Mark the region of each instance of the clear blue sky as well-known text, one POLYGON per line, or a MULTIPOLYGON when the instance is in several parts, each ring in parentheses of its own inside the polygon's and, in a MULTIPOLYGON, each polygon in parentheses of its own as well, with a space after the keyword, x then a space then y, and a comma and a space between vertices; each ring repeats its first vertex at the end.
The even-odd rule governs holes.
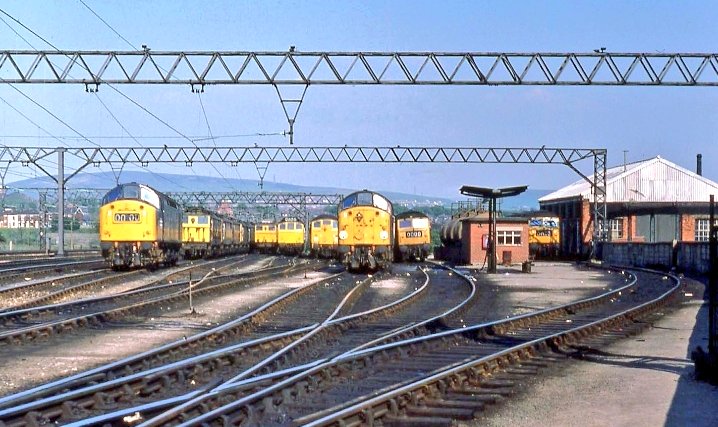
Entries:
MULTIPOLYGON (((602 46, 613 52, 717 52, 718 2, 624 1, 519 2, 351 1, 301 2, 297 1, 215 2, 179 1, 84 1, 135 47, 145 44, 154 50, 286 50, 291 44, 304 51, 445 51, 586 52, 602 46)), ((297 145, 349 145, 567 147, 608 148, 609 166, 621 163, 626 149, 629 162, 659 155, 693 171, 696 154, 704 155, 704 175, 717 182, 718 88, 503 87, 380 87, 310 86, 295 127, 297 145)), ((566 167, 554 165, 463 165, 271 164, 266 179, 305 185, 325 185, 409 192, 458 198, 460 185, 497 186, 528 185, 534 189, 557 189, 579 178, 566 167)), ((5 0, 0 7, 59 48, 70 50, 129 50, 128 46, 78 1, 5 0)), ((217 86, 208 88, 202 97, 213 135, 279 133, 288 126, 272 86, 217 86)), ((20 85, 20 89, 87 136, 119 136, 125 133, 94 95, 85 93, 84 87, 65 85, 20 85)), ((184 86, 120 86, 121 90, 188 136, 209 135, 197 95, 184 86)), ((98 96, 133 136, 176 136, 174 132, 108 89, 102 87, 98 96)), ((57 146, 57 141, 35 138, 11 139, 7 135, 39 136, 45 134, 0 101, 0 145, 57 146)), ((0 96, 54 135, 71 135, 71 131, 5 85, 0 85, 0 96)), ((220 140, 217 145, 288 145, 288 140, 280 135, 220 140)), ((5 24, 0 22, 0 49, 31 49, 5 24)), ((217 166, 222 175, 231 178, 257 179, 257 173, 251 163, 237 167, 217 166)), ((191 170, 183 166, 151 167, 154 172, 219 175, 212 167, 195 165, 191 170)), ((37 49, 51 48, 1 14, 2 18, 37 49)), ((8 175, 7 182, 37 173, 30 168, 15 168, 8 175)), ((146 145, 188 145, 182 141, 139 140, 146 145)), ((93 138, 97 144, 118 145, 118 140, 93 138)), ((593 167, 588 161, 580 167, 589 174, 593 167)), ((129 137, 121 144, 135 145, 129 137)), ((68 142, 87 146, 87 142, 68 142)))

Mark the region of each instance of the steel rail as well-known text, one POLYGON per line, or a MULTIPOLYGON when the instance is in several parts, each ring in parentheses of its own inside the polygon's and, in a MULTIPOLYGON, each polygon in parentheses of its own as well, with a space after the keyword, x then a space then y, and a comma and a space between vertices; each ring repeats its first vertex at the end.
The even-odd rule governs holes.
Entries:
MULTIPOLYGON (((248 343, 242 343, 223 349, 161 367, 155 368, 111 381, 107 383, 88 387, 85 391, 77 391, 63 394, 60 398, 56 396, 46 400, 46 402, 54 400, 76 399, 86 394, 99 393, 109 387, 117 387, 122 384, 140 380, 150 382, 172 370, 176 370, 199 363, 214 363, 213 360, 226 357, 231 353, 235 353, 243 349, 263 343, 267 343, 277 337, 267 337, 248 343)), ((425 291, 429 280, 428 275, 424 271, 425 282, 421 287, 391 303, 359 313, 350 315, 337 319, 337 316, 345 305, 355 299, 359 289, 366 286, 370 279, 358 285, 342 299, 341 303, 335 308, 332 314, 320 324, 280 334, 282 339, 289 337, 296 342, 297 338, 310 336, 322 327, 340 327, 340 323, 352 323, 360 316, 370 316, 381 310, 386 310, 403 304, 425 291)), ((264 362, 254 366, 254 369, 246 371, 230 380, 236 382, 240 376, 247 376, 268 363, 266 358, 264 362)), ((37 410, 43 406, 43 402, 32 403, 32 410, 37 410)), ((122 409, 115 413, 125 415, 129 409, 122 409)), ((20 411, 31 410, 27 405, 20 407, 20 411)), ((176 402, 175 398, 170 398, 168 402, 176 402)), ((254 383, 253 379, 242 383, 254 383)), ((0 416, 8 416, 8 413, 0 413, 0 416)), ((275 352, 275 356, 282 355, 275 352)))
MULTIPOLYGON (((354 287, 342 300, 331 314, 323 322, 290 332, 302 333, 298 339, 253 367, 224 382, 211 390, 207 389, 207 393, 214 393, 228 387, 236 388, 243 387, 257 388, 262 383, 270 384, 293 373, 308 369, 329 360, 325 357, 306 364, 268 373, 263 375, 247 378, 266 365, 302 343, 301 341, 310 339, 322 330, 330 327, 341 328, 345 325, 349 325, 364 317, 369 317, 383 311, 395 309, 409 302, 425 292, 429 283, 429 275, 422 269, 425 278, 424 283, 410 293, 390 303, 358 313, 337 317, 342 310, 351 300, 356 298, 356 293, 370 283, 371 277, 354 287)), ((122 409, 113 413, 77 422, 70 425, 90 425, 101 420, 105 421, 114 420, 138 412, 149 410, 157 410, 182 404, 194 404, 193 398, 202 396, 194 393, 189 393, 184 396, 173 397, 152 403, 151 406, 142 405, 138 407, 122 409)), ((471 297, 464 299, 458 307, 466 303, 471 297)), ((453 307, 447 312, 453 312, 457 307, 453 307)))
MULTIPOLYGON (((113 372, 121 376, 120 372, 124 367, 134 365, 143 365, 143 361, 147 361, 153 358, 159 358, 174 351, 182 351, 197 345, 204 340, 217 340, 221 341, 221 337, 226 334, 237 330, 261 317, 270 309, 293 298, 309 289, 322 283, 334 280, 343 273, 338 273, 316 282, 289 291, 265 303, 253 310, 232 321, 183 339, 175 341, 147 351, 83 372, 21 392, 6 396, 0 398, 0 408, 8 408, 16 407, 20 404, 64 389, 73 386, 87 378, 95 379, 99 377, 106 378, 113 372)), ((0 417, 7 413, 0 410, 0 417)))
POLYGON ((0 281, 5 282, 5 285, 0 285, 0 288, 3 289, 16 284, 11 281, 19 277, 26 277, 29 275, 37 275, 46 274, 49 272, 54 272, 59 268, 63 268, 87 265, 91 267, 94 264, 101 264, 102 260, 95 260, 91 261, 78 261, 64 262, 52 264, 32 265, 8 268, 9 269, 0 269, 0 281))
MULTIPOLYGON (((429 280, 428 275, 423 271, 426 279, 423 285, 409 294, 393 302, 386 305, 337 319, 338 315, 344 306, 357 297, 360 291, 365 288, 374 281, 374 277, 369 277, 359 283, 349 291, 325 320, 312 326, 306 333, 286 346, 249 368, 219 385, 219 386, 207 393, 213 394, 218 393, 223 389, 229 387, 259 371, 289 352, 308 342, 331 327, 340 327, 340 324, 345 324, 362 317, 369 316, 380 311, 386 310, 390 307, 402 304, 422 293, 426 290, 429 280)), ((173 418, 185 409, 202 403, 208 397, 203 394, 183 403, 153 419, 147 421, 142 425, 159 425, 173 418)))
MULTIPOLYGON (((83 315, 20 329, 16 329, 0 333, 0 342, 11 342, 15 340, 22 340, 35 339, 48 335, 52 335, 96 322, 104 322, 117 316, 123 316, 128 312, 144 309, 164 302, 171 301, 186 297, 189 293, 189 289, 181 289, 171 294, 155 297, 145 301, 104 311, 83 314, 83 315)), ((261 270, 256 272, 238 274, 241 278, 208 287, 193 289, 193 294, 199 295, 246 281, 274 274, 283 274, 298 267, 295 266, 279 266, 261 270)), ((97 300, 127 296, 120 294, 115 296, 105 297, 98 297, 97 300)), ((178 286, 176 284, 161 285, 161 289, 178 286)), ((137 293, 154 291, 154 289, 137 290, 137 293)), ((189 282, 181 282, 183 286, 189 282)))
POLYGON ((105 377, 106 372, 131 363, 138 363, 143 360, 147 360, 148 356, 158 355, 158 350, 167 353, 178 346, 172 344, 188 345, 188 341, 197 341, 199 335, 208 338, 217 335, 218 330, 225 331, 252 320, 277 304, 292 298, 308 289, 333 280, 344 273, 339 273, 319 281, 291 290, 236 320, 213 330, 204 332, 188 339, 166 345, 159 349, 153 350, 68 378, 5 398, 0 400, 3 407, 12 406, 0 411, 0 420, 30 411, 36 411, 61 404, 65 409, 44 409, 57 416, 69 406, 65 402, 78 400, 89 395, 94 395, 94 399, 101 399, 102 392, 121 387, 128 387, 130 383, 143 382, 150 382, 171 372, 205 363, 213 363, 218 359, 244 350, 263 346, 269 343, 293 341, 295 336, 301 336, 315 328, 317 324, 237 344, 197 356, 95 384, 42 399, 36 400, 40 396, 46 394, 52 389, 62 389, 86 378, 93 382, 105 377), (17 405, 32 399, 32 402, 17 405))
MULTIPOLYGON (((192 425, 210 420, 219 415, 260 400, 280 391, 285 387, 307 378, 337 364, 384 352, 389 349, 393 349, 422 342, 440 340, 450 336, 464 336, 468 334, 491 333, 526 325, 531 319, 530 314, 517 316, 508 319, 485 323, 475 326, 442 332, 423 337, 419 337, 353 352, 349 352, 337 357, 331 361, 313 368, 308 371, 303 372, 254 394, 240 398, 231 403, 193 419, 182 425, 192 425)), ((574 308, 577 311, 590 305, 610 300, 614 296, 636 285, 635 279, 626 285, 599 296, 577 301, 574 308)), ((539 321, 554 312, 558 313, 566 311, 572 304, 562 306, 545 310, 538 312, 535 321, 539 321)), ((145 425, 153 425, 150 419, 145 425)), ((232 391, 228 387, 225 392, 232 391)))
POLYGON ((499 360, 520 360, 536 349, 556 345, 582 338, 587 331, 599 329, 623 318, 635 316, 648 311, 663 303, 675 293, 681 287, 680 278, 670 275, 671 279, 675 281, 675 286, 658 297, 640 305, 599 320, 511 347, 495 354, 470 361, 434 374, 426 378, 373 397, 364 401, 338 411, 333 414, 311 421, 304 419, 298 422, 307 427, 313 427, 331 425, 353 426, 364 422, 364 415, 371 412, 373 418, 375 414, 384 414, 401 410, 401 404, 397 409, 396 403, 401 401, 397 398, 422 390, 437 390, 441 388, 438 384, 451 378, 470 375, 468 371, 499 360))
MULTIPOLYGON (((238 381, 246 378, 250 374, 257 370, 251 369, 240 374, 209 392, 204 396, 198 396, 143 423, 143 427, 160 425, 171 420, 187 409, 193 407, 219 395, 225 390, 235 390, 246 386, 246 382, 238 381)), ((362 312, 345 316, 334 320, 328 319, 315 329, 318 334, 322 328, 342 326, 356 321, 361 318, 380 312, 393 309, 405 304, 423 293, 428 286, 430 279, 425 269, 421 269, 425 277, 424 283, 413 292, 391 303, 362 312)), ((464 281, 470 285, 471 292, 468 297, 442 314, 447 316, 464 307, 473 297, 475 293, 475 284, 463 276, 464 281)), ((339 356, 332 358, 324 358, 314 361, 311 366, 315 366, 319 363, 325 364, 339 356)), ((426 322, 419 322, 412 325, 408 325, 404 328, 419 328, 426 322)), ((349 354, 364 346, 358 346, 341 354, 349 354)), ((310 338, 311 333, 306 335, 306 339, 310 338)), ((436 319, 436 315, 429 320, 436 319)), ((302 343, 296 342, 295 346, 302 343)), ((335 310, 338 314, 339 308, 335 310)))

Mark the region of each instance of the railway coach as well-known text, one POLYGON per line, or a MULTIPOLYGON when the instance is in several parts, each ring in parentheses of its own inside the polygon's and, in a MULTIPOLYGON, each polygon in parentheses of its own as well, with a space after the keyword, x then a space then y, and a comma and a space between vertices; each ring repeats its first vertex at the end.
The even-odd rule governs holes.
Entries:
POLYGON ((119 269, 137 267, 156 267, 161 264, 172 265, 177 264, 182 242, 182 224, 183 212, 174 200, 146 185, 133 182, 119 185, 111 190, 103 197, 99 211, 99 228, 101 249, 103 257, 113 269, 119 269))
POLYGON ((338 249, 341 260, 351 270, 367 269, 372 270, 388 265, 393 260, 394 226, 393 205, 389 200, 380 194, 372 191, 363 190, 347 195, 340 203, 338 209, 338 234, 339 242, 338 249))
POLYGON ((407 260, 417 260, 424 261, 429 253, 431 241, 430 218, 425 214, 418 211, 408 211, 396 215, 395 259, 398 261, 407 260))

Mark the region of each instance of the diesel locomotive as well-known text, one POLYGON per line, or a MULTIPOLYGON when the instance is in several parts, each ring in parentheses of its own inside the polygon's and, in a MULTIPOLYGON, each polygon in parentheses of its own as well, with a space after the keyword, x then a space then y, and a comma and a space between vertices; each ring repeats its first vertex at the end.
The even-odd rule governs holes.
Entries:
POLYGON ((375 270, 388 264, 393 260, 394 224, 393 205, 389 200, 380 194, 372 191, 364 190, 350 194, 343 198, 338 207, 338 250, 340 258, 349 270, 359 270, 364 269, 375 270))
POLYGON ((560 237, 559 218, 555 217, 534 217, 529 220, 529 232, 528 241, 530 254, 536 257, 542 258, 555 256, 558 254, 560 245, 560 237))
POLYGON ((277 238, 276 223, 270 220, 262 220, 261 222, 254 225, 253 241, 252 246, 253 249, 261 253, 276 253, 277 249, 277 238))
POLYGON ((287 217, 280 220, 277 225, 277 247, 279 253, 289 255, 295 255, 303 253, 305 242, 305 227, 302 222, 294 218, 287 217))
POLYGON ((113 269, 121 269, 137 267, 156 267, 162 264, 173 265, 177 263, 182 245, 182 210, 174 200, 146 185, 133 182, 119 185, 108 192, 102 199, 99 214, 100 245, 103 257, 113 269))
POLYGON ((398 261, 409 260, 413 261, 417 260, 424 261, 429 254, 431 241, 430 218, 425 214, 418 211, 408 211, 396 215, 396 226, 395 259, 398 261))
POLYGON ((310 254, 315 257, 328 258, 335 258, 337 254, 338 238, 338 224, 336 215, 323 214, 315 217, 311 220, 309 225, 310 231, 310 254))

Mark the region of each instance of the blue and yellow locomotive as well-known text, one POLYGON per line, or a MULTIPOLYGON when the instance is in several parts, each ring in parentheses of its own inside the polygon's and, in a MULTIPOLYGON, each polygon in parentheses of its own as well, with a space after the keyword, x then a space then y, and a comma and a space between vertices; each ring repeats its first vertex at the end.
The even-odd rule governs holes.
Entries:
POLYGON ((174 200, 146 185, 133 183, 119 185, 108 192, 102 199, 99 217, 100 244, 103 257, 113 269, 137 267, 155 267, 161 264, 174 265, 178 260, 182 242, 182 210, 174 200))
POLYGON ((338 214, 339 244, 338 249, 340 257, 350 270, 368 269, 373 270, 391 263, 393 256, 394 232, 394 220, 392 203, 379 193, 363 190, 348 195, 339 203, 338 214))
POLYGON ((396 215, 396 227, 395 258, 397 261, 408 260, 419 260, 423 262, 429 254, 431 246, 431 239, 430 218, 425 214, 418 211, 409 211, 396 215))

